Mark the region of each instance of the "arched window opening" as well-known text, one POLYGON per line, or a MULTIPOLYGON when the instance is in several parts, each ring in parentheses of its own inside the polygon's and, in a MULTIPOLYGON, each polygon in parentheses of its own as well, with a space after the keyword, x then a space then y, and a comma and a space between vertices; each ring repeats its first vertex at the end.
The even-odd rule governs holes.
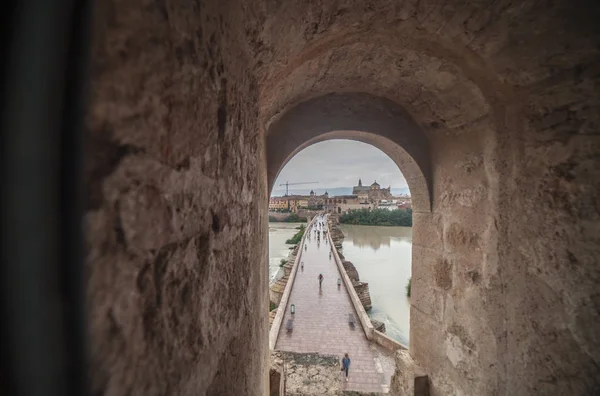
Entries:
MULTIPOLYGON (((374 327, 384 331, 388 336, 405 345, 409 345, 410 331, 410 301, 406 292, 411 276, 412 254, 412 205, 409 187, 397 164, 385 153, 372 145, 358 141, 334 139, 313 144, 296 153, 282 168, 271 192, 272 199, 285 199, 286 187, 278 187, 288 180, 308 181, 312 176, 316 187, 300 184, 288 193, 300 202, 306 200, 311 208, 328 205, 324 211, 315 210, 297 211, 300 217, 310 219, 326 211, 330 213, 329 230, 335 237, 336 252, 355 269, 356 278, 353 286, 371 320, 374 327), (342 162, 344 158, 363 158, 368 166, 358 160, 347 161, 342 170, 332 165, 342 162), (382 183, 391 187, 381 188, 382 183), (370 181, 363 185, 362 180, 370 181)), ((287 232, 280 226, 273 224, 270 228, 270 252, 285 252, 285 247, 278 245, 279 235, 287 232)), ((270 275, 273 283, 284 277, 285 269, 280 269, 279 264, 286 257, 272 256, 270 260, 270 275)), ((321 265, 335 270, 335 265, 327 255, 318 258, 312 253, 306 253, 310 258, 311 266, 321 265)), ((325 249, 325 242, 320 238, 316 245, 307 242, 309 249, 325 249)), ((279 337, 278 348, 285 350, 294 346, 286 344, 286 339, 279 337)), ((271 289, 272 303, 279 304, 276 284, 271 289)), ((301 304, 303 296, 295 296, 296 303, 301 304)), ((303 282, 305 278, 297 277, 293 282, 303 282)))

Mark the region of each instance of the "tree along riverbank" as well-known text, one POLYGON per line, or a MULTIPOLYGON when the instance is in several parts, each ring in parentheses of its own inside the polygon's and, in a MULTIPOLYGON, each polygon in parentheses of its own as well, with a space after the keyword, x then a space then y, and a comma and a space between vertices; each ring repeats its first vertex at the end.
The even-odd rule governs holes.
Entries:
POLYGON ((288 216, 282 217, 281 217, 270 215, 269 218, 269 222, 280 222, 291 223, 306 222, 308 218, 304 217, 300 217, 297 213, 293 213, 288 216))
POLYGON ((347 213, 340 216, 338 221, 343 224, 363 225, 384 226, 399 226, 412 227, 412 209, 408 208, 409 209, 386 210, 388 209, 364 209, 352 210, 347 213))
POLYGON ((300 230, 291 238, 287 240, 286 239, 286 244, 298 244, 301 240, 305 232, 306 228, 304 225, 300 225, 300 230))

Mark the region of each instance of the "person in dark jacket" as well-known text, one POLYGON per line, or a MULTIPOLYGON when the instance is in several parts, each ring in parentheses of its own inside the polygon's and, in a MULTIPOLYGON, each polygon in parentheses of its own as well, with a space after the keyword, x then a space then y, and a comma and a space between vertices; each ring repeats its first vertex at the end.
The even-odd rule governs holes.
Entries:
POLYGON ((345 375, 346 383, 348 380, 349 367, 351 362, 348 353, 345 353, 344 357, 342 360, 342 371, 345 371, 345 375))

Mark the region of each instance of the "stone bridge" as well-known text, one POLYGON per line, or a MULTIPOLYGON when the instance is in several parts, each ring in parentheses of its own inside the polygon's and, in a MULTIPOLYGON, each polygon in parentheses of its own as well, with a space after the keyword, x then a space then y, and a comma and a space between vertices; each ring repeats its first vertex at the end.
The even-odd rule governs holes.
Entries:
MULTIPOLYGON (((374 330, 343 267, 328 232, 327 218, 318 216, 311 224, 303 240, 292 271, 294 274, 286 286, 281 303, 271 329, 270 338, 276 341, 273 346, 275 350, 303 353, 316 353, 341 357, 348 352, 352 362, 348 383, 344 382, 341 376, 337 378, 341 389, 369 392, 388 392, 391 378, 394 372, 394 351, 403 347, 399 344, 387 349, 372 341, 374 330), (354 326, 349 325, 348 314, 352 314, 356 322, 354 326), (324 278, 321 288, 318 281, 319 274, 323 274, 324 278), (286 327, 291 320, 294 329, 290 332, 286 327), (291 312, 292 304, 295 312, 291 312), (338 288, 338 279, 341 283, 338 288)), ((305 378, 308 382, 316 380, 311 378, 305 378)))
MULTIPOLYGON (((293 155, 312 144, 329 139, 351 139, 377 146, 397 164, 410 186, 413 208, 412 286, 409 355, 426 372, 432 396, 459 395, 471 396, 588 395, 600 394, 600 72, 600 3, 596 0, 126 0, 66 1, 57 6, 38 0, 24 0, 9 8, 1 90, 3 221, 2 245, 3 393, 25 395, 265 395, 268 391, 268 196, 279 173, 293 155)), ((314 299, 314 283, 300 272, 298 288, 314 299)), ((318 312, 318 299, 298 304, 298 316, 318 312)), ((312 244, 306 256, 326 267, 312 244)), ((297 319, 299 335, 311 321, 297 319)))

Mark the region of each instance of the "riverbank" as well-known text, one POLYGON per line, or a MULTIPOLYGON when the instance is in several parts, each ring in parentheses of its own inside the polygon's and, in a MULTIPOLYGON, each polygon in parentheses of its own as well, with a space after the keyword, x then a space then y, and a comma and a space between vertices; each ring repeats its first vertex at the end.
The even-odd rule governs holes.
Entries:
POLYGON ((273 223, 269 223, 269 282, 271 284, 278 275, 280 268, 281 260, 288 261, 291 252, 290 245, 286 245, 286 241, 294 236, 298 231, 298 227, 306 224, 302 223, 292 223, 277 222, 273 223))
POLYGON ((299 243, 301 240, 305 232, 306 228, 303 224, 298 228, 300 230, 291 238, 287 240, 286 239, 286 244, 290 244, 294 245, 299 243))
POLYGON ((272 223, 278 222, 289 223, 303 223, 307 222, 307 217, 301 216, 296 213, 287 213, 269 212, 269 222, 272 223))
POLYGON ((381 209, 362 209, 352 210, 340 216, 338 221, 342 224, 344 224, 378 226, 397 226, 412 227, 412 209, 408 208, 409 209, 399 209, 395 210, 381 209))
POLYGON ((270 312, 269 317, 269 327, 270 329, 277 315, 278 309, 283 300, 285 300, 284 296, 287 283, 294 277, 292 273, 298 256, 300 254, 299 250, 305 237, 305 232, 314 222, 314 220, 306 225, 302 224, 294 229, 300 229, 294 236, 286 241, 286 245, 293 244, 290 248, 290 252, 286 259, 281 259, 277 273, 271 280, 269 287, 270 312))

